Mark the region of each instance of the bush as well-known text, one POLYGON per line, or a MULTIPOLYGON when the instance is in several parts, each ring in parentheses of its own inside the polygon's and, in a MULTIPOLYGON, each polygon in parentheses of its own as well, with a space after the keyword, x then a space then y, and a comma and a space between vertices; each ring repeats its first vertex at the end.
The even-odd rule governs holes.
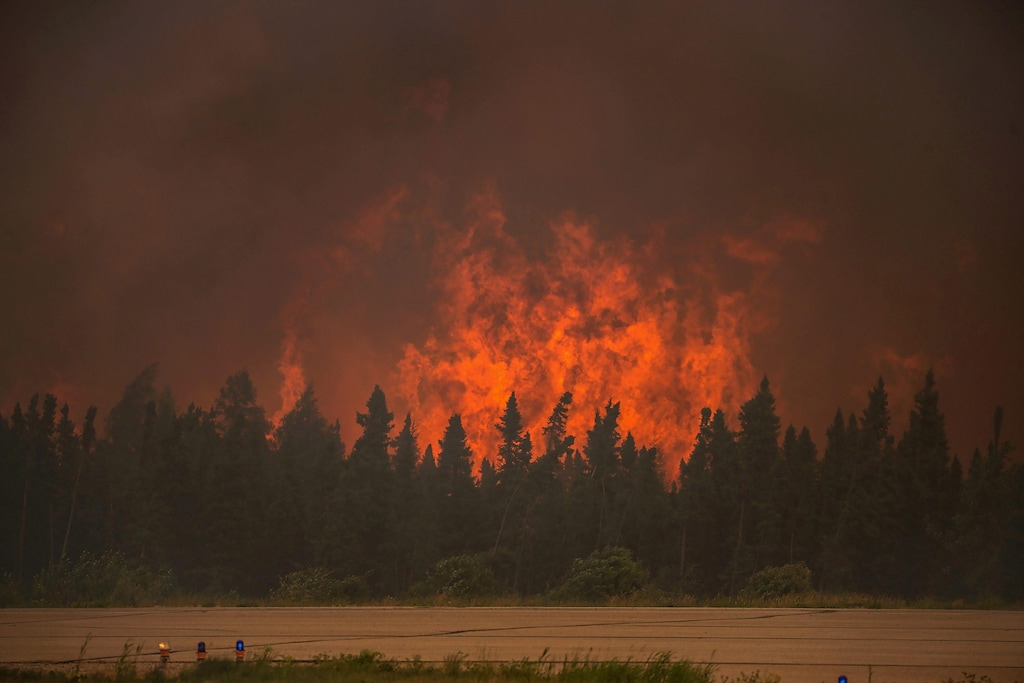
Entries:
POLYGON ((366 578, 362 576, 349 576, 340 580, 333 578, 333 571, 322 567, 312 567, 300 569, 280 577, 278 587, 270 591, 270 600, 277 602, 302 605, 329 605, 343 603, 354 603, 364 601, 369 597, 369 586, 366 578))
POLYGON ((324 568, 315 567, 298 570, 280 577, 278 587, 272 590, 270 596, 272 600, 294 604, 330 604, 335 601, 340 594, 340 582, 332 577, 333 572, 324 568))
POLYGON ((593 553, 585 559, 575 559, 567 579, 555 592, 555 597, 593 601, 631 594, 641 588, 645 581, 645 573, 640 565, 634 561, 629 550, 621 547, 607 547, 593 553))
POLYGON ((365 576, 357 575, 351 575, 339 581, 338 590, 341 598, 348 603, 353 603, 364 602, 369 598, 370 592, 369 582, 365 576))
POLYGON ((172 595, 175 589, 173 580, 169 572, 154 573, 145 568, 130 568, 123 553, 107 552, 95 557, 86 550, 76 561, 65 561, 38 574, 33 581, 33 597, 39 603, 49 606, 97 606, 155 604, 172 595))
POLYGON ((7 573, 0 573, 0 608, 13 606, 22 602, 21 592, 17 581, 13 574, 7 573))
POLYGON ((803 562, 781 566, 768 567, 752 575, 748 580, 746 586, 742 592, 743 596, 768 600, 775 599, 790 594, 807 592, 811 590, 811 572, 803 562))
POLYGON ((486 597, 494 595, 497 587, 495 576, 484 554, 458 555, 439 561, 428 573, 427 580, 416 589, 420 594, 436 595, 460 599, 486 597))

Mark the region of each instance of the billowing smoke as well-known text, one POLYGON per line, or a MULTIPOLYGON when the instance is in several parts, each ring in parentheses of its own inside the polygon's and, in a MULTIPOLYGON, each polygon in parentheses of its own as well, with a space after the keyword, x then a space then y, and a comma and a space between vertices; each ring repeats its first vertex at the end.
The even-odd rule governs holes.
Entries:
POLYGON ((990 437, 992 409, 1003 404, 1010 438, 1024 414, 1024 371, 1016 361, 1024 320, 1020 314, 1024 160, 1023 26, 1017 8, 985 5, 707 4, 324 3, 12 4, 0 13, 0 414, 36 392, 56 391, 80 417, 93 402, 105 413, 131 378, 155 360, 179 403, 209 405, 228 374, 247 368, 270 415, 280 417, 308 381, 351 444, 355 413, 379 383, 397 411, 412 410, 426 443, 450 411, 460 411, 483 452, 498 408, 514 389, 534 430, 562 389, 575 392, 573 427, 579 435, 607 400, 622 402, 622 425, 673 462, 686 451, 702 403, 733 412, 766 373, 784 421, 808 426, 819 441, 836 408, 858 412, 880 374, 890 388, 897 431, 929 366, 935 369, 953 448, 963 458, 990 437))

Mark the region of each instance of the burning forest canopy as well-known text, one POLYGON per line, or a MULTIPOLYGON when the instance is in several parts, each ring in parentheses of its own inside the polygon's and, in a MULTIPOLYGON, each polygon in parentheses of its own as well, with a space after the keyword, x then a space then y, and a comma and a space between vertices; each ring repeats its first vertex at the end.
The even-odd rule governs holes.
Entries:
POLYGON ((570 430, 581 435, 609 400, 621 403, 621 428, 660 450, 669 469, 691 449, 703 405, 723 409, 732 421, 763 375, 770 377, 784 422, 809 426, 819 444, 837 408, 859 411, 866 389, 884 376, 898 435, 929 367, 937 372, 954 452, 964 459, 990 439, 992 410, 1002 404, 1011 439, 1024 409, 1024 371, 1014 360, 1024 334, 1020 186, 1024 178, 1022 26, 1017 9, 985 6, 917 7, 798 2, 788 11, 753 3, 725 6, 623 4, 607 6, 433 3, 419 7, 261 4, 87 5, 10 2, 0 10, 0 170, 1 412, 39 391, 66 398, 76 411, 114 405, 126 381, 155 360, 179 402, 212 405, 226 376, 247 367, 276 422, 312 380, 326 414, 339 418, 347 444, 359 436, 352 417, 379 383, 397 414, 413 413, 424 442, 437 442, 451 413, 461 414, 478 457, 495 452, 494 422, 512 390, 534 435, 563 391, 574 392, 570 430))
MULTIPOLYGON (((572 392, 576 407, 568 425, 570 433, 585 434, 595 412, 611 400, 622 403, 620 427, 643 443, 661 446, 672 472, 695 439, 701 407, 711 406, 733 412, 752 394, 758 378, 750 360, 750 335, 763 326, 772 298, 760 290, 759 272, 770 269, 782 249, 811 246, 821 240, 821 228, 810 221, 783 220, 743 244, 733 238, 704 245, 699 254, 719 253, 748 263, 754 273, 747 289, 726 288, 711 259, 666 267, 659 257, 664 239, 656 234, 643 244, 624 237, 600 238, 592 225, 566 214, 548 224, 543 246, 534 257, 509 231, 498 191, 492 184, 470 199, 457 225, 420 218, 409 247, 429 253, 429 280, 441 303, 421 342, 406 344, 391 380, 398 402, 410 409, 421 433, 431 441, 438 440, 452 413, 460 414, 477 457, 495 457, 497 438, 493 425, 512 392, 517 392, 528 431, 538 436, 548 414, 563 393, 572 392)), ((403 225, 407 213, 422 214, 406 191, 397 191, 365 213, 356 231, 377 245, 389 239, 410 239, 403 225)), ((283 379, 279 420, 305 387, 300 314, 288 319, 279 366, 283 379)), ((350 255, 343 249, 307 272, 307 282, 289 311, 318 311, 329 292, 333 263, 350 255)))

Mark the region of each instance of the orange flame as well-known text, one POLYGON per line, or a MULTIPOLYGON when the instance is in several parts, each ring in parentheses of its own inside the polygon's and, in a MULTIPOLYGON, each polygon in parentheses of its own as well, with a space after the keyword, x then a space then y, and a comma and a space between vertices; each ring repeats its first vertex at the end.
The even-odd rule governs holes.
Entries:
MULTIPOLYGON (((410 409, 425 444, 440 439, 451 415, 460 412, 476 462, 497 455, 496 423, 514 390, 525 424, 539 445, 542 427, 562 393, 572 391, 574 400, 567 427, 581 445, 597 411, 610 400, 620 402, 620 433, 632 432, 639 443, 658 447, 669 478, 691 449, 704 405, 733 414, 754 392, 758 378, 750 360, 751 337, 770 326, 772 301, 770 277, 787 245, 808 247, 822 242, 822 225, 790 216, 742 235, 720 234, 697 237, 689 258, 666 265, 664 241, 657 235, 645 243, 599 237, 593 225, 567 214, 550 224, 543 257, 527 250, 508 230, 500 198, 493 184, 472 198, 458 227, 442 220, 436 206, 402 185, 366 207, 353 222, 340 225, 332 247, 307 254, 302 266, 306 275, 282 314, 284 333, 279 362, 281 407, 272 420, 278 425, 306 388, 303 354, 316 350, 305 328, 320 311, 322 301, 347 280, 375 267, 373 258, 391 246, 398 229, 412 232, 415 245, 433 244, 434 285, 441 298, 425 341, 406 344, 390 382, 388 397, 394 408, 410 409), (724 287, 718 272, 723 263, 752 273, 745 290, 724 287)), ((332 344, 320 344, 320 353, 331 353, 332 344)))
POLYGON ((550 411, 564 390, 575 395, 568 428, 581 441, 593 423, 593 413, 610 399, 621 403, 620 431, 633 433, 640 443, 659 446, 669 477, 690 450, 699 424, 699 410, 706 405, 732 410, 753 393, 756 376, 749 359, 749 307, 744 293, 719 291, 707 266, 694 268, 703 278, 685 285, 656 263, 657 245, 639 249, 629 241, 599 241, 591 225, 566 216, 550 226, 555 243, 549 260, 530 260, 505 229, 505 218, 496 193, 492 188, 471 201, 465 228, 442 236, 436 264, 443 275, 444 308, 430 336, 421 346, 407 345, 398 372, 398 388, 424 435, 439 438, 451 413, 460 413, 476 458, 493 457, 497 443, 496 423, 512 390, 516 392, 525 424, 537 439, 550 411))
POLYGON ((282 420, 293 408, 301 396, 307 385, 302 363, 302 355, 298 345, 298 338, 295 329, 287 329, 282 343, 281 352, 278 363, 278 369, 282 377, 282 382, 279 392, 282 405, 272 418, 271 422, 274 428, 280 425, 282 420))

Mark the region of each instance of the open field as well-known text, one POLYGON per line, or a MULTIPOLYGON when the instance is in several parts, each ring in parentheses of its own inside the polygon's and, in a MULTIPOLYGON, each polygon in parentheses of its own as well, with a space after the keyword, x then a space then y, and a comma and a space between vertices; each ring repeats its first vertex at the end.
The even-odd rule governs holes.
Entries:
POLYGON ((140 647, 139 666, 158 662, 158 642, 170 643, 172 665, 194 662, 196 642, 205 641, 211 657, 233 657, 234 641, 244 639, 249 659, 272 647, 272 654, 302 659, 372 650, 400 660, 419 656, 428 661, 441 661, 449 654, 464 653, 468 660, 508 661, 539 658, 546 649, 549 659, 644 660, 657 653, 668 652, 676 659, 715 663, 718 676, 757 671, 779 674, 784 683, 819 683, 846 674, 851 683, 930 682, 962 678, 964 672, 987 676, 998 682, 1024 681, 1024 612, 881 610, 682 608, 438 608, 358 607, 350 608, 163 608, 127 609, 0 609, 0 666, 49 666, 76 662, 86 638, 85 665, 114 664, 128 642, 140 647))

